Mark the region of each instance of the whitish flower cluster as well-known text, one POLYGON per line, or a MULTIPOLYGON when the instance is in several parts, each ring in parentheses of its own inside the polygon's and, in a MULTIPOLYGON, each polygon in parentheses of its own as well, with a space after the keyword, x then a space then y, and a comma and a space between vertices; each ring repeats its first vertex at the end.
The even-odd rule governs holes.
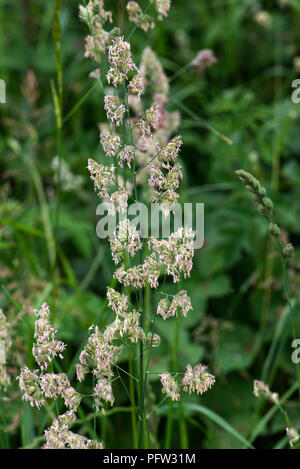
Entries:
POLYGON ((174 401, 179 401, 180 397, 180 389, 178 384, 174 378, 173 378, 169 372, 165 372, 165 373, 160 374, 160 378, 162 386, 162 392, 166 394, 174 401))
POLYGON ((212 50, 208 49, 204 49, 204 50, 199 51, 192 63, 192 70, 194 71, 201 72, 207 68, 217 63, 217 60, 212 50))
POLYGON ((111 183, 111 180, 114 174, 115 167, 111 166, 110 168, 98 163, 94 159, 89 159, 87 167, 90 173, 90 176, 94 184, 95 191, 98 191, 98 195, 103 198, 108 199, 110 198, 108 190, 111 183))
POLYGON ((125 105, 120 103, 119 97, 115 96, 108 95, 104 97, 104 108, 107 114, 107 118, 116 124, 117 127, 121 124, 126 111, 125 105))
POLYGON ((112 23, 112 13, 104 9, 104 4, 103 0, 90 0, 86 6, 82 5, 79 5, 79 18, 89 26, 90 34, 85 39, 85 58, 91 58, 99 64, 101 61, 101 54, 105 52, 113 37, 119 34, 119 30, 116 28, 109 32, 104 29, 105 22, 112 23))
MULTIPOLYGON (((98 191, 98 195, 103 198, 108 202, 108 207, 110 215, 114 215, 116 211, 122 213, 126 211, 128 200, 128 194, 125 188, 122 188, 117 191, 110 193, 110 187, 112 182, 115 169, 113 165, 110 167, 97 163, 94 159, 88 159, 88 169, 90 173, 90 177, 94 183, 94 187, 95 191, 98 191)), ((106 145, 105 140, 103 140, 103 145, 106 145)), ((109 151, 113 151, 112 149, 109 151)))
POLYGON ((135 157, 135 148, 132 146, 125 145, 118 155, 118 162, 120 167, 124 167, 124 161, 130 169, 132 161, 134 161, 135 157))
POLYGON ((120 137, 117 135, 111 135, 108 133, 101 133, 100 136, 100 141, 104 151, 108 156, 116 156, 118 153, 120 146, 121 148, 121 144, 120 137))
POLYGON ((152 91, 153 95, 162 95, 166 96, 169 91, 169 84, 167 76, 165 74, 162 66, 153 50, 149 47, 146 47, 143 52, 142 57, 140 68, 140 72, 145 88, 150 87, 152 91))
POLYGON ((81 397, 71 385, 66 374, 62 373, 58 374, 44 372, 55 357, 59 356, 61 358, 66 345, 64 343, 55 339, 56 330, 51 324, 49 320, 50 312, 48 305, 44 303, 39 311, 35 311, 38 318, 35 323, 35 332, 34 336, 36 341, 33 346, 32 352, 35 359, 39 366, 40 370, 31 371, 28 367, 22 369, 18 378, 20 390, 23 392, 22 399, 29 402, 32 407, 35 406, 39 408, 45 404, 45 398, 50 398, 55 399, 59 396, 63 399, 66 406, 74 410, 78 409, 81 399, 81 397))
POLYGON ((107 338, 106 333, 102 334, 97 326, 96 326, 93 333, 90 336, 84 348, 79 357, 79 362, 76 366, 77 377, 79 381, 83 381, 86 374, 92 371, 93 375, 98 379, 105 377, 109 379, 113 376, 112 367, 115 364, 118 357, 122 350, 123 346, 116 346, 107 338))
POLYGON ((181 272, 185 278, 189 277, 192 269, 194 252, 193 244, 194 236, 192 229, 179 228, 177 232, 171 234, 168 240, 158 240, 154 238, 150 238, 148 245, 149 249, 154 253, 153 255, 158 265, 165 267, 167 274, 173 276, 173 282, 175 283, 179 282, 181 272))
MULTIPOLYGON (((187 370, 185 373, 181 383, 184 392, 188 392, 190 393, 195 392, 198 394, 202 394, 212 387, 215 382, 215 377, 211 374, 206 371, 207 367, 201 364, 197 364, 193 369, 191 365, 187 365, 187 370)), ((162 387, 162 392, 166 394, 174 401, 178 401, 180 398, 180 387, 176 380, 176 378, 172 377, 170 373, 168 372, 160 374, 160 376, 162 387)))
POLYGON ((119 345, 121 339, 125 336, 130 342, 135 343, 142 341, 152 347, 158 346, 160 339, 156 334, 150 340, 149 334, 147 337, 144 331, 140 326, 140 313, 135 310, 128 312, 129 306, 129 302, 128 297, 118 292, 111 288, 108 288, 107 295, 109 307, 116 313, 116 319, 107 327, 102 334, 96 325, 79 357, 79 362, 76 366, 77 379, 81 382, 90 371, 96 379, 96 384, 94 388, 94 397, 96 408, 99 409, 103 407, 103 401, 109 402, 113 406, 114 398, 111 383, 114 374, 113 369, 117 362, 119 356, 123 349, 123 345, 119 345))
POLYGON ((171 6, 171 0, 153 0, 155 1, 156 9, 159 15, 158 17, 161 21, 163 18, 163 17, 167 17, 169 11, 171 6))
POLYGON ((159 107, 157 104, 153 104, 150 108, 146 110, 144 115, 142 119, 139 120, 137 125, 138 125, 140 131, 143 139, 146 139, 146 137, 152 137, 152 129, 157 129, 159 126, 159 122, 160 114, 159 107))
POLYGON ((264 382, 257 380, 254 381, 254 386, 253 391, 255 396, 257 397, 261 397, 271 402, 276 405, 279 404, 279 397, 278 393, 272 393, 268 385, 267 386, 264 382))
POLYGON ((126 286, 131 286, 135 288, 143 288, 147 281, 152 288, 158 288, 158 280, 163 270, 167 274, 172 276, 174 284, 179 282, 181 273, 184 278, 189 277, 192 267, 192 261, 194 254, 193 244, 194 234, 191 229, 186 230, 181 228, 176 232, 171 234, 168 240, 159 240, 155 238, 151 238, 148 242, 148 246, 151 253, 148 257, 146 257, 143 264, 132 267, 126 270, 123 268, 118 269, 114 275, 120 283, 126 286))
POLYGON ((170 164, 177 159, 182 143, 181 135, 172 139, 169 143, 161 148, 158 145, 158 166, 153 165, 150 171, 149 186, 154 189, 152 200, 154 202, 162 205, 165 215, 168 215, 169 211, 173 208, 179 197, 178 193, 176 191, 179 187, 180 181, 183 177, 181 169, 181 165, 177 163, 173 166, 170 164), (165 174, 159 166, 167 170, 165 174))
POLYGON ((135 24, 137 26, 146 32, 150 29, 154 28, 155 24, 151 16, 143 13, 143 11, 137 2, 133 1, 129 1, 127 4, 126 8, 129 16, 129 20, 135 24))
POLYGON ((126 252, 130 254, 130 256, 134 256, 136 252, 142 249, 142 246, 139 233, 134 225, 132 225, 128 219, 124 219, 126 220, 121 221, 115 230, 113 238, 110 239, 110 245, 113 259, 116 265, 117 264, 124 259, 124 253, 126 252))
POLYGON ((183 143, 182 141, 182 137, 180 136, 176 136, 166 145, 161 148, 159 152, 158 159, 158 160, 161 164, 163 168, 170 169, 170 163, 176 161, 176 160, 180 151, 180 149, 183 143))
POLYGON ((0 308, 0 388, 6 389, 10 383, 10 378, 7 372, 6 365, 6 358, 10 349, 12 344, 9 331, 9 325, 3 312, 0 308))
POLYGON ((128 297, 125 295, 121 294, 113 289, 113 288, 108 287, 107 290, 108 305, 116 314, 118 316, 126 317, 126 314, 128 310, 129 306, 128 297))
POLYGON ((183 290, 176 294, 171 302, 166 298, 160 300, 157 310, 157 314, 162 316, 164 320, 170 317, 178 316, 178 311, 181 309, 182 314, 185 318, 189 311, 193 309, 191 303, 191 301, 185 290, 183 290))
POLYGON ((119 315, 114 322, 107 327, 104 334, 107 340, 111 342, 115 340, 119 340, 125 336, 133 343, 140 341, 146 342, 147 338, 143 329, 139 326, 140 314, 138 311, 134 310, 134 311, 128 313, 121 319, 119 315))
POLYGON ((66 406, 71 409, 76 410, 81 402, 81 396, 75 390, 71 385, 68 378, 66 374, 62 373, 56 374, 50 373, 40 375, 40 385, 42 390, 45 397, 55 399, 59 396, 63 399, 66 406))
POLYGON ((35 329, 34 338, 36 339, 36 343, 33 346, 32 352, 35 359, 41 369, 43 370, 47 369, 50 362, 57 356, 63 358, 62 354, 66 346, 63 342, 55 339, 57 331, 50 323, 50 311, 47 303, 44 303, 40 310, 36 310, 35 312, 38 319, 35 323, 35 329))
POLYGON ((23 392, 22 399, 29 402, 32 407, 36 406, 39 410, 45 403, 45 400, 41 386, 39 372, 36 370, 32 372, 26 367, 21 370, 20 374, 17 378, 19 382, 19 386, 21 391, 23 392))
POLYGON ((54 420, 50 428, 45 431, 46 442, 43 447, 43 449, 103 449, 103 444, 74 433, 69 430, 69 427, 76 422, 77 417, 74 411, 69 411, 64 414, 60 415, 57 419, 54 420))
POLYGON ((58 180, 58 176, 57 175, 59 170, 59 177, 61 185, 63 191, 67 192, 74 191, 74 192, 78 190, 82 187, 84 181, 83 177, 79 175, 75 175, 71 172, 70 167, 64 160, 59 161, 59 157, 55 156, 52 161, 52 168, 55 172, 54 176, 54 180, 57 184, 58 180))
POLYGON ((96 409, 99 411, 102 407, 103 405, 103 401, 108 402, 113 406, 114 402, 114 398, 111 384, 107 379, 103 377, 98 380, 95 387, 94 388, 94 397, 96 409))
POLYGON ((197 364, 193 369, 191 365, 187 365, 187 370, 184 375, 182 382, 183 390, 190 393, 195 392, 198 394, 202 394, 212 387, 215 382, 215 377, 211 374, 206 371, 207 366, 201 364, 197 364))
POLYGON ((289 441, 290 447, 293 447, 299 440, 299 435, 297 431, 294 427, 290 427, 286 428, 286 433, 289 441))
POLYGON ((113 40, 111 45, 108 50, 108 60, 110 64, 110 68, 107 74, 107 79, 108 83, 112 83, 114 87, 122 84, 128 79, 128 75, 130 71, 137 72, 138 70, 132 59, 131 49, 129 43, 125 41, 123 37, 119 36, 113 40))

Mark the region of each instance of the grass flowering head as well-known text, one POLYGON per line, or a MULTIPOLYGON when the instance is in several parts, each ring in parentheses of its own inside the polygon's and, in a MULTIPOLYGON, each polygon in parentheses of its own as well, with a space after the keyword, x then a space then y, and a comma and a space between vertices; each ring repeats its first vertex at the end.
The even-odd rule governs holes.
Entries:
POLYGON ((180 399, 180 389, 178 384, 175 379, 176 378, 173 378, 169 372, 165 372, 165 373, 160 374, 160 378, 162 386, 162 389, 163 393, 167 394, 172 400, 173 401, 179 401, 180 399))
POLYGON ((168 16, 168 13, 171 7, 171 0, 154 0, 155 2, 156 9, 159 16, 158 15, 159 20, 162 20, 163 18, 168 16))
POLYGON ((70 426, 76 422, 77 418, 75 412, 71 410, 61 415, 53 421, 52 426, 45 431, 46 442, 43 447, 43 449, 103 449, 103 444, 95 440, 91 440, 87 438, 80 435, 74 433, 69 430, 70 426))
POLYGON ((187 294, 187 293, 184 289, 174 296, 174 297, 171 303, 168 299, 164 299, 160 300, 157 310, 157 314, 161 315, 165 319, 176 316, 178 315, 178 311, 181 309, 183 317, 186 317, 187 313, 192 310, 191 301, 187 294))
POLYGON ((206 371, 207 366, 201 364, 197 364, 193 369, 191 365, 187 365, 187 369, 182 380, 183 390, 190 393, 195 392, 198 394, 202 394, 212 387, 215 382, 215 377, 211 374, 206 371))
POLYGON ((32 407, 36 406, 39 410, 45 403, 45 400, 41 386, 38 371, 31 371, 26 367, 21 370, 20 374, 17 378, 19 382, 19 386, 21 391, 23 392, 22 397, 23 400, 28 402, 32 407))
POLYGON ((199 51, 192 63, 192 70, 194 71, 201 72, 207 68, 217 63, 217 60, 215 56, 213 51, 209 49, 206 49, 199 51))
POLYGON ((116 265, 117 264, 124 259, 124 253, 126 252, 133 257, 137 251, 141 250, 142 246, 139 233, 134 225, 132 225, 128 219, 124 219, 126 220, 121 221, 117 227, 114 232, 114 237, 110 239, 110 245, 113 259, 116 265))
POLYGON ((112 178, 114 174, 115 168, 113 165, 111 167, 107 167, 103 165, 98 163, 94 159, 89 159, 87 167, 90 173, 90 177, 94 183, 94 187, 95 191, 98 191, 98 195, 103 198, 109 199, 109 194, 108 190, 111 183, 112 178))
POLYGON ((156 26, 151 16, 143 13, 143 11, 138 3, 134 1, 129 1, 126 6, 127 11, 129 16, 129 20, 137 26, 146 32, 150 29, 152 29, 156 26))
POLYGON ((116 96, 114 96, 108 95, 104 97, 104 108, 107 114, 107 118, 112 122, 116 122, 115 123, 118 128, 122 122, 126 111, 125 106, 126 105, 120 104, 120 99, 116 96))
POLYGON ((294 427, 287 427, 286 430, 286 432, 288 439, 290 447, 292 447, 299 441, 300 437, 297 431, 294 427))
POLYGON ((48 368, 49 363, 57 356, 63 358, 62 354, 66 347, 64 343, 55 339, 57 331, 51 324, 49 319, 50 317, 50 311, 48 305, 44 302, 40 310, 36 310, 36 315, 38 319, 35 323, 35 331, 34 335, 36 342, 33 346, 32 352, 35 359, 41 369, 44 370, 48 368))

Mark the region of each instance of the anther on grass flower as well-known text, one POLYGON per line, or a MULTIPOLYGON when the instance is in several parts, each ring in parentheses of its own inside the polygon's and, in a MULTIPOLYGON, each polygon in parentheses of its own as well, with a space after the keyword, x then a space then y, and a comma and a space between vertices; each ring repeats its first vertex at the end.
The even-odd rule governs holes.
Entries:
POLYGON ((168 13, 171 7, 171 0, 154 0, 155 2, 156 9, 159 15, 158 17, 160 21, 161 19, 162 21, 163 17, 168 17, 168 13))
POLYGON ((272 393, 268 385, 267 385, 263 382, 255 379, 254 384, 253 392, 256 397, 261 397, 275 404, 279 404, 279 397, 278 393, 272 393))
POLYGON ((101 198, 109 199, 108 189, 111 183, 115 168, 114 166, 108 167, 98 163, 92 159, 89 159, 87 167, 90 173, 90 177, 94 183, 94 187, 95 191, 99 191, 98 194, 101 198))
POLYGON ((294 427, 287 427, 286 430, 286 432, 290 446, 291 447, 293 447, 299 440, 299 435, 297 431, 294 427))
POLYGON ((114 262, 117 264, 124 258, 124 252, 128 253, 133 257, 138 250, 142 249, 142 246, 139 233, 134 225, 132 225, 128 219, 126 219, 121 221, 115 230, 113 236, 110 240, 110 245, 114 262))
POLYGON ((165 373, 160 374, 160 378, 162 386, 162 392, 166 394, 174 401, 179 401, 180 397, 179 386, 175 379, 173 378, 169 372, 165 372, 165 373))
POLYGON ((143 11, 137 2, 133 1, 129 1, 127 4, 126 8, 129 16, 129 20, 137 26, 146 32, 150 29, 153 29, 155 25, 151 16, 143 13, 143 11))
POLYGON ((197 55, 193 61, 191 67, 193 71, 196 71, 201 72, 207 68, 217 63, 217 59, 216 58, 213 51, 209 49, 206 49, 199 51, 197 55))
POLYGON ((20 375, 16 378, 19 382, 19 386, 21 391, 23 392, 22 397, 23 401, 28 401, 32 407, 36 406, 39 410, 45 403, 45 400, 43 394, 40 382, 40 377, 37 371, 31 371, 26 367, 21 370, 20 375))
POLYGON ((32 352, 35 359, 38 364, 42 370, 47 369, 49 364, 56 356, 63 358, 62 354, 66 347, 64 343, 55 339, 57 331, 51 324, 49 320, 50 316, 50 311, 48 306, 45 302, 40 309, 35 311, 35 312, 38 319, 35 323, 35 331, 34 335, 36 342, 33 346, 32 352))
POLYGON ((120 99, 116 96, 114 96, 108 95, 104 97, 104 108, 107 114, 107 118, 116 124, 117 128, 121 124, 126 111, 125 106, 126 105, 120 104, 120 99))
POLYGON ((120 137, 117 135, 111 135, 108 133, 103 133, 101 134, 100 135, 100 141, 104 151, 108 156, 116 156, 121 146, 120 137))
POLYGON ((211 374, 206 371, 207 367, 201 364, 198 364, 193 369, 191 365, 187 365, 187 369, 182 380, 183 390, 190 393, 195 392, 198 394, 202 394, 212 387, 215 382, 215 377, 211 374))
POLYGON ((157 310, 157 314, 161 315, 164 320, 170 317, 177 316, 180 308, 182 313, 185 318, 189 311, 193 309, 191 305, 191 301, 187 294, 186 290, 183 290, 176 294, 171 302, 166 299, 160 300, 157 310))

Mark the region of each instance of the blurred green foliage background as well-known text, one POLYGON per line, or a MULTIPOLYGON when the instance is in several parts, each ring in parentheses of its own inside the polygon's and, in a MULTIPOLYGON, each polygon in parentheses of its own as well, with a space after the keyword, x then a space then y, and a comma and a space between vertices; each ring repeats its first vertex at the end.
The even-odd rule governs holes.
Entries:
MULTIPOLYGON (((185 412, 190 448, 241 448, 243 444, 192 405, 202 405, 216 413, 259 448, 284 447, 286 443, 283 417, 274 412, 256 434, 252 433, 270 406, 255 399, 252 391, 253 379, 262 379, 283 396, 295 383, 295 368, 291 360, 291 334, 285 299, 283 295, 278 254, 267 232, 267 226, 233 172, 240 167, 250 171, 266 186, 275 206, 276 219, 296 248, 296 258, 289 271, 292 292, 296 306, 300 296, 300 252, 299 248, 300 224, 299 106, 291 102, 292 82, 300 73, 300 2, 296 0, 174 0, 169 17, 148 34, 136 30, 132 40, 132 50, 137 63, 147 42, 156 51, 171 81, 169 110, 180 110, 182 119, 179 131, 184 142, 181 158, 185 175, 181 189, 182 202, 205 202, 205 246, 196 253, 192 277, 183 284, 191 296, 194 311, 181 324, 179 364, 205 362, 216 376, 216 386, 203 397, 187 397, 185 412), (196 55, 200 49, 213 49, 218 62, 202 73, 180 72, 196 55), (260 11, 268 11, 268 21, 261 21, 260 11), (232 141, 231 146, 222 134, 232 141)), ((0 106, 1 129, 0 144, 0 306, 11 322, 22 308, 26 308, 26 315, 16 331, 15 344, 9 360, 10 373, 15 377, 23 363, 33 366, 31 351, 34 319, 33 309, 45 301, 50 301, 61 339, 69 345, 61 368, 68 370, 92 323, 100 316, 100 327, 107 323, 110 313, 105 312, 105 293, 114 271, 108 244, 98 239, 95 232, 97 199, 86 169, 87 157, 101 158, 97 123, 105 120, 102 95, 95 89, 63 127, 62 156, 73 174, 80 178, 63 191, 60 210, 59 243, 59 285, 56 304, 52 306, 53 274, 49 265, 47 234, 55 213, 55 174, 53 160, 57 154, 55 120, 50 84, 56 77, 55 50, 52 33, 55 2, 39 0, 0 0, 0 76, 7 84, 7 104, 0 106)), ((78 18, 78 0, 62 0, 61 20, 64 103, 64 117, 94 84, 87 76, 93 68, 84 58, 84 37, 87 31, 78 18)), ((4 442, 11 447, 40 447, 42 430, 50 424, 54 409, 38 412, 22 402, 14 379, 6 399, 2 399, 1 428, 8 427, 4 442)), ((129 413, 117 413, 102 420, 99 429, 109 448, 130 447, 129 413)), ((153 359, 152 372, 168 369, 172 359, 173 324, 162 320, 157 322, 157 332, 162 336, 162 344, 153 359)), ((164 406, 153 415, 152 424, 159 442, 163 441, 168 407, 164 406)), ((293 387, 286 403, 293 425, 300 430, 300 408, 293 387)), ((161 398, 158 378, 152 378, 148 401, 157 404, 161 398)), ((116 388, 117 405, 126 405, 127 397, 119 384, 116 388)), ((173 431, 172 447, 180 447, 178 432, 173 431)), ((81 416, 81 431, 89 433, 89 423, 81 416)), ((116 2, 107 0, 107 8, 114 9, 116 2)), ((175 425, 179 425, 180 414, 175 410, 175 425)), ((87 416, 91 409, 87 407, 83 410, 87 416)), ((171 284, 164 288, 173 292, 171 284)), ((300 334, 300 319, 296 326, 300 334)))

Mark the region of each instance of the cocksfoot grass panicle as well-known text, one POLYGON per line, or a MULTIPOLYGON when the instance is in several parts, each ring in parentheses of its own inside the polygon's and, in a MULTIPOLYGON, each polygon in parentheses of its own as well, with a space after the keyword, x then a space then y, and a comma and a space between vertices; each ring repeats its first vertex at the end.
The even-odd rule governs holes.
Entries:
POLYGON ((212 387, 215 383, 215 377, 211 374, 206 371, 207 366, 200 364, 196 365, 194 368, 188 364, 187 369, 182 380, 183 391, 190 393, 195 392, 198 394, 203 394, 212 387))

